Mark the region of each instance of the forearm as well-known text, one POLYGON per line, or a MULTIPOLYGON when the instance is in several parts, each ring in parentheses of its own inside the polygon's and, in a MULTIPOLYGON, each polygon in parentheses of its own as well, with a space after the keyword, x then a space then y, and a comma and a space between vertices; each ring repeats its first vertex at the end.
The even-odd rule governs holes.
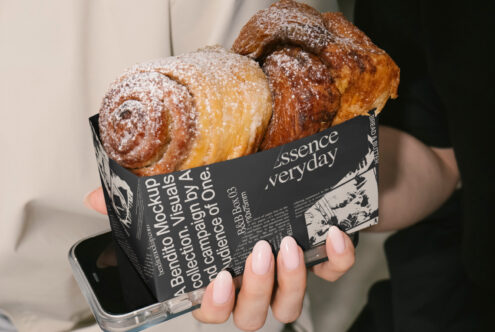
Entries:
POLYGON ((429 147, 413 137, 401 131, 385 126, 380 126, 379 142, 380 146, 379 187, 379 223, 369 230, 374 231, 387 231, 401 229, 417 222, 436 210, 451 195, 459 181, 459 175, 453 149, 442 149, 429 147))

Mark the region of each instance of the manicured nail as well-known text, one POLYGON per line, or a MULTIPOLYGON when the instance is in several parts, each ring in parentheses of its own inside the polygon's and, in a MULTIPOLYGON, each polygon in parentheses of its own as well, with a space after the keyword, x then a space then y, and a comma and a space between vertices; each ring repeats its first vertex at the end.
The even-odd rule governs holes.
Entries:
POLYGON ((288 236, 282 239, 280 247, 281 255, 283 263, 287 270, 294 270, 299 266, 300 260, 299 254, 296 241, 292 237, 288 236))
POLYGON ((342 232, 336 226, 332 226, 329 228, 327 240, 331 240, 330 241, 336 253, 341 254, 345 251, 346 246, 344 236, 342 232))
POLYGON ((270 245, 266 241, 262 240, 257 242, 253 249, 252 254, 252 260, 251 262, 252 266, 252 270, 255 274, 259 275, 263 275, 267 273, 270 267, 272 253, 270 245))
POLYGON ((229 299, 232 293, 232 278, 231 274, 227 271, 221 271, 215 279, 213 286, 213 300, 215 304, 220 305, 226 303, 229 299))

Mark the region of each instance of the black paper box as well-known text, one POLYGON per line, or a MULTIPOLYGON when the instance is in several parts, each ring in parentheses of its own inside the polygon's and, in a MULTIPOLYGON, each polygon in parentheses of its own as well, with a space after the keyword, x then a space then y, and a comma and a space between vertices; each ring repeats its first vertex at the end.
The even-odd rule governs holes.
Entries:
POLYGON ((236 159, 167 174, 144 177, 138 177, 109 158, 103 149, 99 139, 98 114, 90 118, 97 160, 113 236, 142 278, 159 301, 163 301, 204 288, 222 269, 228 269, 235 276, 242 274, 245 260, 258 240, 267 240, 276 252, 283 237, 291 234, 306 252, 324 244, 328 228, 334 224, 349 234, 378 223, 378 142, 377 119, 372 111, 369 116, 360 116, 311 136, 272 149, 236 159))

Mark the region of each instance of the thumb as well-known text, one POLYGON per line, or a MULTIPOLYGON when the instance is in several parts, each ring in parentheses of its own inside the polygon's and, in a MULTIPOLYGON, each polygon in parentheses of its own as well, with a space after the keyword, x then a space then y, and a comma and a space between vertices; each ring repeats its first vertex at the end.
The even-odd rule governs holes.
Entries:
POLYGON ((326 244, 326 248, 328 259, 329 260, 314 266, 312 271, 319 277, 332 282, 337 280, 349 270, 353 266, 355 259, 355 253, 354 246, 350 237, 335 226, 331 226, 328 232, 326 244))
POLYGON ((102 214, 107 214, 106 206, 103 192, 102 187, 98 187, 98 188, 90 192, 85 196, 83 201, 86 206, 90 209, 94 210, 102 214))

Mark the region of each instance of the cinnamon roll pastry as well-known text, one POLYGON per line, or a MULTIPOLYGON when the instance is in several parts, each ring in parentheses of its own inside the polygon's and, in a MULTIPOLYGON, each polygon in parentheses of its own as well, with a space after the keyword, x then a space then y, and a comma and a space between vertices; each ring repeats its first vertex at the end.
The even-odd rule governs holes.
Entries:
MULTIPOLYGON (((335 125, 358 115, 366 114, 373 108, 379 113, 389 98, 396 98, 399 79, 399 68, 385 52, 372 43, 368 37, 339 13, 326 13, 322 14, 310 6, 290 0, 281 0, 268 8, 260 11, 252 17, 242 29, 232 48, 234 52, 251 57, 262 63, 268 60, 271 54, 287 47, 297 46, 317 57, 326 67, 338 91, 339 107, 333 121, 328 125, 335 125)), ((271 90, 275 96, 281 93, 271 90)), ((274 110, 276 118, 277 107, 274 110)))
POLYGON ((99 120, 100 136, 105 150, 111 158, 136 174, 142 176, 166 173, 231 159, 256 152, 265 132, 272 113, 271 102, 271 95, 266 77, 257 63, 251 59, 226 51, 219 47, 208 47, 194 52, 137 65, 130 69, 112 84, 102 103, 99 120))

